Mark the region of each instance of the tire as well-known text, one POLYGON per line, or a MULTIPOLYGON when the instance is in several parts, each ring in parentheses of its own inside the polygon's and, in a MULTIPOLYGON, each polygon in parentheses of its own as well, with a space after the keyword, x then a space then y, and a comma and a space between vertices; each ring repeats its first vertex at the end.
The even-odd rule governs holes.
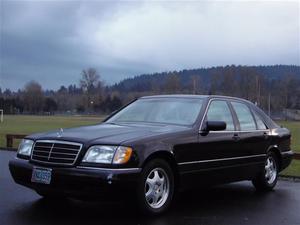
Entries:
POLYGON ((155 159, 148 162, 143 169, 138 184, 137 193, 137 197, 139 208, 144 214, 153 215, 160 214, 164 212, 170 207, 172 200, 174 196, 174 175, 172 170, 169 164, 165 161, 161 159, 155 159))
POLYGON ((260 191, 264 192, 273 190, 273 189, 277 183, 278 175, 279 172, 278 161, 277 157, 274 152, 269 152, 267 155, 264 168, 263 169, 258 176, 258 177, 253 180, 252 181, 252 182, 255 187, 257 191, 260 191))

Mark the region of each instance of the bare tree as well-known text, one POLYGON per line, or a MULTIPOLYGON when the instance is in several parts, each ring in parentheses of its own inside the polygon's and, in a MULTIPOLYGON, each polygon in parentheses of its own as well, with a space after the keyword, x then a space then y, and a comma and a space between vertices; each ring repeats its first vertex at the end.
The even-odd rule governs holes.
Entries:
POLYGON ((86 70, 83 70, 82 73, 82 77, 80 81, 80 85, 83 90, 89 94, 93 94, 92 93, 99 84, 100 82, 100 76, 94 68, 90 68, 86 70))
POLYGON ((71 103, 74 98, 73 97, 71 98, 67 88, 66 87, 62 85, 57 91, 55 95, 56 103, 57 101, 58 110, 64 112, 62 111, 66 111, 71 110, 72 107, 70 103, 71 103))
POLYGON ((25 109, 31 113, 37 113, 41 111, 43 107, 43 103, 44 97, 41 85, 35 81, 29 81, 25 86, 24 95, 25 109))
POLYGON ((154 94, 159 94, 160 92, 160 86, 157 81, 153 80, 151 82, 151 93, 154 94))
POLYGON ((223 94, 226 95, 233 96, 237 96, 239 91, 239 86, 238 79, 237 79, 235 71, 236 71, 236 67, 233 65, 231 66, 226 66, 224 69, 221 79, 221 84, 220 88, 223 94))
POLYGON ((201 76, 197 75, 192 75, 190 78, 189 90, 188 93, 199 94, 203 94, 204 90, 202 83, 202 81, 201 76))
POLYGON ((193 94, 196 94, 197 92, 199 80, 199 77, 195 75, 193 75, 193 77, 192 75, 190 79, 191 83, 191 89, 193 94))
POLYGON ((257 99, 257 89, 258 87, 256 83, 256 75, 255 71, 249 68, 245 68, 241 70, 241 74, 239 84, 242 88, 240 92, 241 97, 246 98, 247 100, 254 101, 254 103, 257 99))
POLYGON ((88 68, 87 70, 83 70, 82 73, 82 77, 80 81, 80 86, 84 92, 86 96, 82 96, 82 105, 83 105, 88 109, 89 109, 93 108, 94 104, 100 104, 100 102, 95 102, 98 100, 102 101, 103 83, 100 79, 100 76, 94 68, 88 68))
POLYGON ((213 95, 215 95, 219 93, 220 92, 219 88, 220 84, 221 74, 217 72, 213 72, 211 76, 210 85, 209 89, 208 94, 213 95))
POLYGON ((169 93, 178 93, 180 90, 180 81, 179 76, 175 73, 171 74, 169 74, 166 81, 165 88, 166 92, 169 93))

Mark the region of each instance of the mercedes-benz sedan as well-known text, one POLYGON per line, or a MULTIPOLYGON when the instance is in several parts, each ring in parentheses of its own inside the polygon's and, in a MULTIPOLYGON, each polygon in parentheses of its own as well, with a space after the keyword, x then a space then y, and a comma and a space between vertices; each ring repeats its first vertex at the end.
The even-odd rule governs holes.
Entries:
POLYGON ((10 171, 16 183, 29 187, 44 197, 90 197, 95 198, 102 195, 111 196, 135 196, 140 209, 147 213, 157 214, 166 210, 170 205, 176 191, 203 185, 213 185, 244 180, 251 180, 257 189, 263 191, 269 191, 276 185, 278 173, 290 164, 293 153, 290 147, 291 134, 286 128, 282 128, 274 122, 261 110, 249 101, 238 98, 219 96, 173 95, 143 97, 138 99, 116 112, 100 124, 31 135, 26 137, 19 146, 16 158, 9 163, 10 171))

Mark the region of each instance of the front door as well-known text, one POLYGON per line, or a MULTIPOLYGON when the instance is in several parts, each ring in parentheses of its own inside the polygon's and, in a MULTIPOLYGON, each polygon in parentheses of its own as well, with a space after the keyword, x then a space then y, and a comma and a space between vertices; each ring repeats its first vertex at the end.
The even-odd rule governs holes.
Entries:
POLYGON ((202 122, 200 130, 204 130, 205 128, 206 121, 221 121, 226 122, 226 130, 220 131, 211 131, 207 133, 199 131, 198 145, 197 149, 193 151, 192 159, 187 162, 183 162, 179 163, 181 170, 186 173, 184 177, 191 181, 195 184, 196 182, 213 184, 226 182, 232 180, 235 176, 232 171, 234 166, 236 166, 238 158, 244 154, 240 150, 240 142, 237 129, 230 105, 226 100, 220 99, 214 99, 210 101, 202 122))

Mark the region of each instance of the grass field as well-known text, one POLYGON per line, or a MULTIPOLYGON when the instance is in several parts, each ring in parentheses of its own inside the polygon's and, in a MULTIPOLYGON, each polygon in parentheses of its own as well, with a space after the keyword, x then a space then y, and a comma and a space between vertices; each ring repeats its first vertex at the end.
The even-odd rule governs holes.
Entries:
MULTIPOLYGON (((291 146, 293 151, 296 152, 300 153, 300 121, 278 121, 277 123, 283 126, 288 128, 291 131, 292 135, 292 146, 291 146)), ((299 176, 300 176, 300 160, 293 160, 291 165, 280 174, 286 175, 299 176)))
MULTIPOLYGON (((53 130, 61 128, 67 128, 79 126, 86 125, 96 124, 102 121, 104 117, 102 116, 97 117, 93 116, 23 116, 5 115, 3 123, 0 123, 0 147, 6 147, 6 141, 5 134, 29 134, 46 131, 53 130)), ((18 146, 17 140, 14 144, 14 148, 18 146)))
POLYGON ((292 146, 291 146, 293 151, 296 152, 300 153, 300 121, 278 121, 277 123, 287 128, 291 131, 292 137, 292 146))
MULTIPOLYGON (((5 115, 3 123, 0 123, 0 147, 5 147, 6 145, 5 135, 10 133, 13 134, 28 134, 58 129, 61 128, 67 128, 85 125, 97 124, 103 120, 105 116, 40 116, 25 116, 5 115)), ((282 121, 278 121, 277 123, 291 130, 292 136, 292 147, 293 151, 300 153, 300 122, 282 121)), ((283 174, 290 175, 296 175, 300 176, 300 161, 294 160, 291 166, 283 172, 283 174)), ((17 147, 19 142, 15 140, 14 147, 17 147)))
POLYGON ((280 173, 284 175, 296 176, 300 177, 300 160, 293 160, 290 166, 283 171, 280 173))

